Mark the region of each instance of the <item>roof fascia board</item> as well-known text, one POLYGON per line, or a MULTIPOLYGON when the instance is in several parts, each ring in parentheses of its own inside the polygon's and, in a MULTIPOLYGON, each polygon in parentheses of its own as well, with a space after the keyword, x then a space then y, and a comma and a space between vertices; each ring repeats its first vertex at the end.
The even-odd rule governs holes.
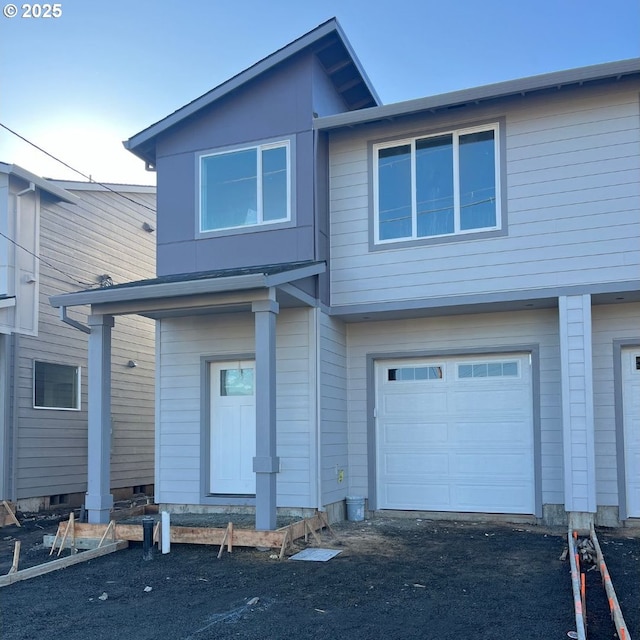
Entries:
POLYGON ((325 130, 361 124, 378 120, 413 114, 419 112, 442 108, 459 104, 497 99, 547 89, 599 80, 614 79, 640 72, 640 57, 626 60, 539 75, 457 91, 376 107, 318 118, 314 120, 314 129, 325 130))
POLYGON ((34 184, 38 188, 50 194, 59 200, 72 204, 77 204, 81 201, 78 197, 70 193, 65 189, 56 185, 49 181, 17 165, 13 164, 0 163, 0 172, 9 175, 13 175, 21 179, 34 184))
MULTIPOLYGON (((123 142, 125 148, 135 153, 137 148, 181 121, 264 73, 334 31, 338 33, 349 53, 353 56, 351 49, 343 33, 335 19, 331 19, 294 41, 263 59, 161 120, 123 142)), ((364 73, 363 78, 367 81, 369 89, 374 93, 364 73)), ((361 68, 354 57, 359 71, 363 73, 361 68)), ((143 150, 140 157, 145 155, 143 150)))
POLYGON ((103 183, 56 180, 51 179, 51 183, 66 190, 75 191, 110 192, 115 191, 121 193, 141 193, 156 194, 156 187, 152 185, 139 185, 108 183, 103 183))
POLYGON ((250 274, 223 278, 161 283, 118 288, 107 288, 56 295, 50 297, 50 304, 55 307, 66 306, 78 306, 86 304, 96 305, 104 303, 119 302, 125 302, 135 300, 145 300, 178 297, 200 294, 215 293, 265 287, 265 274, 250 274))

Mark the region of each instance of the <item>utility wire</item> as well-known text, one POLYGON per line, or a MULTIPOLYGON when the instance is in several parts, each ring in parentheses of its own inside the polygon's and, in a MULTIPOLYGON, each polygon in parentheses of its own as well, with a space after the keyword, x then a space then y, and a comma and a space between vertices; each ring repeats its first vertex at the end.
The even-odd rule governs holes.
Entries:
POLYGON ((92 287, 96 286, 96 283, 88 283, 78 280, 44 259, 41 257, 35 254, 8 236, 1 232, 0 231, 0 236, 1 236, 16 246, 37 259, 42 263, 46 265, 52 269, 60 273, 69 279, 83 287, 92 287))
POLYGON ((90 182, 98 185, 138 206, 140 206, 154 213, 157 213, 155 209, 143 203, 137 201, 103 183, 94 180, 89 176, 78 170, 34 143, 10 128, 6 125, 0 122, 0 126, 4 129, 17 137, 38 150, 86 179, 90 182))

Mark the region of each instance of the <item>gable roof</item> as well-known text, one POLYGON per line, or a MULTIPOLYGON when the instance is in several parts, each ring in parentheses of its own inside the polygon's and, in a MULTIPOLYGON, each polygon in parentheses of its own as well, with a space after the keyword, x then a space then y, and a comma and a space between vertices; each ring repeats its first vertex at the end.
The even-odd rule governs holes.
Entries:
POLYGON ((558 90, 573 85, 582 85, 601 81, 618 80, 623 77, 640 73, 640 58, 631 59, 539 75, 432 96, 364 109, 360 111, 339 114, 317 118, 314 122, 314 128, 318 130, 329 130, 410 115, 426 111, 432 112, 509 97, 528 94, 541 91, 558 90))
POLYGON ((378 106, 381 102, 345 35, 336 18, 332 18, 285 46, 154 124, 123 142, 126 148, 149 164, 153 164, 155 160, 155 138, 159 135, 280 64, 306 49, 311 49, 316 55, 337 91, 343 98, 349 110, 354 110, 378 106))

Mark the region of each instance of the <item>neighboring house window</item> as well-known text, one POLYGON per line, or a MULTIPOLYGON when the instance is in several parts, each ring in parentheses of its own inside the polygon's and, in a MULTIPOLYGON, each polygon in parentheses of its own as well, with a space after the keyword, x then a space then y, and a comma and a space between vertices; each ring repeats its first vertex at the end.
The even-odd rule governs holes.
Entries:
POLYGON ((382 243, 459 234, 498 229, 500 224, 498 136, 498 124, 455 130, 443 133, 374 145, 375 243, 382 243))
POLYGON ((290 158, 289 143, 285 141, 200 156, 200 231, 205 232, 284 222, 291 220, 290 190, 290 158))
POLYGON ((80 410, 80 367, 34 361, 34 407, 38 408, 80 410))

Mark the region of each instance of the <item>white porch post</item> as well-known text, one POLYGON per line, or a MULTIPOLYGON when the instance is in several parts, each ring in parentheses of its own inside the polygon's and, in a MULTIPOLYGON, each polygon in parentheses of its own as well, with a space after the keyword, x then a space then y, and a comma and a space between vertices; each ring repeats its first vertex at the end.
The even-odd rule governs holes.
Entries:
POLYGON ((595 462, 592 345, 591 300, 590 294, 559 297, 559 318, 564 464, 565 508, 569 515, 571 525, 577 528, 589 527, 597 510, 595 462))
POLYGON ((277 489, 276 480, 279 469, 279 460, 276 453, 276 316, 279 310, 278 304, 273 300, 265 300, 252 303, 252 310, 255 315, 255 325, 256 377, 255 381, 256 399, 256 455, 253 461, 253 469, 256 475, 256 530, 274 530, 276 526, 277 489))
POLYGON ((85 506, 88 512, 89 523, 108 523, 113 502, 113 497, 110 493, 111 414, 111 330, 114 325, 113 316, 91 315, 88 319, 90 330, 88 350, 88 489, 85 500, 85 506))

